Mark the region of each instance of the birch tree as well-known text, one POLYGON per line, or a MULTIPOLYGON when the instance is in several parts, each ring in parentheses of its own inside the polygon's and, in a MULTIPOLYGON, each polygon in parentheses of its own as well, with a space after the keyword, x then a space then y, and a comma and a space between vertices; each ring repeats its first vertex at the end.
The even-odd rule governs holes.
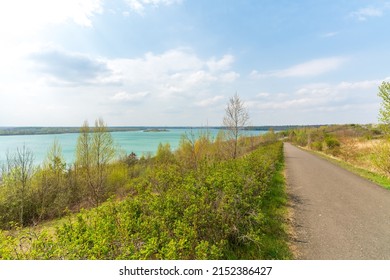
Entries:
POLYGON ((17 209, 17 214, 14 215, 19 217, 18 218, 20 226, 24 225, 26 220, 26 216, 30 214, 26 210, 29 199, 31 192, 31 180, 34 174, 34 157, 32 151, 24 146, 21 148, 17 148, 16 153, 13 154, 7 153, 6 160, 6 165, 3 170, 3 181, 4 186, 7 190, 9 197, 14 205, 13 209, 17 209))
POLYGON ((248 112, 239 96, 238 97, 237 92, 229 101, 225 110, 225 116, 223 120, 223 124, 227 130, 227 136, 230 141, 232 141, 233 146, 232 157, 236 158, 238 154, 238 145, 239 137, 241 136, 243 128, 248 125, 249 120, 249 116, 248 112))
POLYGON ((76 162, 82 172, 83 178, 86 185, 87 192, 94 205, 97 206, 102 202, 107 191, 107 184, 106 184, 108 172, 108 165, 115 155, 115 151, 113 139, 111 135, 107 130, 107 126, 101 118, 95 121, 95 126, 91 132, 87 120, 81 129, 77 144, 76 155, 76 162))

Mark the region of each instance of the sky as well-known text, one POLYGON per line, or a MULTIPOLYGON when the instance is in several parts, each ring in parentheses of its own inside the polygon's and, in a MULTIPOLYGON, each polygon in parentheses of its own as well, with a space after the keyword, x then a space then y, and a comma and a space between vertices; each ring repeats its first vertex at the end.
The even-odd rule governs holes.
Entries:
POLYGON ((384 81, 390 81, 390 1, 368 0, 311 1, 269 0, 79 0, 15 0, 0 2, 0 126, 81 126, 86 119, 91 123, 101 117, 110 126, 221 126, 228 99, 237 93, 249 112, 251 125, 299 125, 316 124, 377 123, 380 100, 377 94, 379 85, 384 81))

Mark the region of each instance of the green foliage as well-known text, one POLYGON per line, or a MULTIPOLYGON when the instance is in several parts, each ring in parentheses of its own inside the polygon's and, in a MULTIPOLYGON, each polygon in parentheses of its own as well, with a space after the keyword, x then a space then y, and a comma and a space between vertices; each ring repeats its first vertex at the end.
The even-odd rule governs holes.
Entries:
POLYGON ((102 119, 95 120, 95 126, 92 131, 86 121, 81 129, 79 137, 77 141, 76 156, 76 164, 80 170, 79 175, 85 189, 85 193, 88 197, 94 206, 97 206, 105 200, 109 191, 107 181, 109 168, 108 167, 109 163, 114 159, 115 153, 114 145, 112 136, 107 130, 106 125, 102 119))
POLYGON ((85 121, 77 142, 76 162, 67 168, 58 141, 54 142, 43 165, 36 169, 28 169, 28 165, 14 164, 3 170, 0 188, 0 226, 9 232, 0 232, 0 259, 240 259, 289 258, 283 226, 283 214, 279 210, 285 204, 283 182, 277 180, 283 158, 282 143, 276 142, 277 136, 272 130, 264 137, 239 137, 239 131, 247 119, 247 114, 236 95, 232 113, 237 109, 243 119, 243 123, 236 123, 233 139, 221 132, 214 141, 206 130, 198 135, 188 134, 184 136, 178 149, 173 152, 168 144, 160 144, 155 157, 142 157, 138 159, 133 153, 114 162, 114 143, 102 119, 97 120, 92 130, 85 121), (55 227, 33 228, 23 227, 66 215, 66 219, 55 227), (82 208, 75 216, 69 209, 75 212, 82 208), (92 206, 97 208, 83 210, 92 206))
POLYGON ((385 81, 379 86, 379 90, 378 95, 382 100, 380 109, 379 114, 379 121, 385 124, 385 130, 388 135, 390 131, 390 82, 385 82, 385 81))
POLYGON ((294 140, 298 145, 302 146, 306 146, 308 143, 308 135, 306 129, 302 129, 304 130, 300 130, 296 131, 295 139, 294 140))
POLYGON ((56 139, 49 150, 45 161, 41 169, 40 168, 35 177, 34 196, 34 205, 36 205, 36 215, 35 219, 38 221, 59 217, 63 214, 63 211, 69 203, 70 190, 66 184, 66 163, 63 158, 61 146, 56 139))
POLYGON ((24 146, 20 149, 18 147, 14 154, 7 154, 6 164, 3 168, 1 177, 2 177, 0 184, 0 225, 5 228, 10 221, 16 221, 22 226, 28 223, 32 216, 31 207, 32 178, 33 178, 35 171, 33 164, 33 153, 28 148, 24 146))
POLYGON ((337 155, 340 151, 340 144, 339 140, 334 137, 336 136, 331 135, 327 135, 325 138, 324 142, 326 146, 326 151, 331 154, 333 155, 337 155))
POLYGON ((86 122, 83 127, 77 144, 77 161, 75 165, 66 168, 66 163, 63 158, 60 144, 56 139, 49 149, 44 163, 40 166, 33 166, 33 153, 24 146, 13 154, 8 154, 5 166, 2 169, 0 185, 0 228, 9 229, 11 223, 17 223, 22 226, 33 225, 45 220, 61 217, 66 209, 70 208, 77 209, 80 205, 91 206, 91 200, 94 205, 98 205, 110 195, 122 188, 127 182, 128 177, 127 168, 119 164, 110 166, 115 152, 111 135, 106 130, 103 120, 97 120, 93 132, 89 128, 86 122))
POLYGON ((69 204, 69 199, 70 191, 66 185, 66 165, 62 157, 60 145, 55 141, 52 147, 49 149, 47 157, 43 165, 38 168, 30 168, 30 171, 23 171, 23 162, 16 163, 6 172, 4 172, 0 192, 0 226, 5 229, 10 228, 10 224, 17 222, 21 226, 33 224, 43 220, 58 217, 62 215, 64 210, 69 204), (25 178, 23 183, 23 173, 25 178))
POLYGON ((325 139, 325 143, 328 149, 334 149, 340 147, 340 143, 334 136, 330 136, 328 135, 325 139))
POLYGON ((263 138, 266 143, 267 142, 273 142, 277 141, 278 136, 277 135, 271 127, 265 135, 263 135, 263 138))
MULTIPOLYGON (((283 165, 280 165, 276 173, 271 182, 272 187, 269 188, 262 200, 262 209, 265 214, 262 225, 263 247, 263 255, 270 259, 292 259, 292 254, 286 241, 289 239, 288 235, 285 229, 286 206, 288 202, 288 199, 286 191, 286 184, 283 172, 283 165)), ((284 157, 282 153, 280 157, 284 157)))
POLYGON ((375 166, 385 174, 385 175, 390 176, 390 142, 388 141, 384 141, 384 142, 375 146, 375 157, 373 157, 373 162, 375 166))
POLYGON ((129 166, 131 166, 137 163, 138 160, 136 154, 133 152, 129 153, 131 154, 125 154, 125 155, 121 157, 120 161, 128 165, 129 166))
POLYGON ((108 195, 112 194, 112 195, 116 193, 119 197, 122 197, 126 192, 126 191, 125 187, 128 181, 129 175, 129 167, 124 163, 118 162, 110 165, 109 168, 107 179, 107 185, 108 185, 107 189, 108 195))
POLYGON ((174 161, 175 159, 173 154, 169 143, 165 143, 165 144, 160 143, 158 147, 157 152, 155 158, 156 162, 162 164, 168 164, 174 161))
MULTIPOLYGON (((0 243, 0 258, 53 259, 236 259, 289 258, 282 222, 282 213, 277 213, 284 201, 283 183, 275 179, 283 159, 282 143, 278 142, 262 146, 241 158, 226 160, 200 160, 196 168, 183 169, 180 163, 170 151, 169 146, 160 146, 160 155, 151 164, 146 166, 140 161, 130 167, 143 166, 144 171, 130 178, 129 187, 130 196, 121 201, 111 200, 94 209, 81 211, 77 216, 71 217, 53 232, 43 230, 24 244, 23 254, 10 249, 20 244, 20 237, 27 234, 22 232, 0 243)), ((126 165, 120 165, 114 168, 122 171, 112 172, 109 181, 123 185, 126 174, 126 165)), ((209 151, 213 151, 215 147, 207 145, 209 151)))
POLYGON ((342 126, 338 127, 330 126, 324 126, 326 127, 312 128, 306 128, 298 129, 294 130, 289 133, 289 140, 298 145, 303 147, 307 147, 313 150, 318 151, 323 151, 326 153, 334 155, 338 155, 340 152, 341 143, 338 139, 338 135, 340 135, 340 132, 347 133, 342 126))
POLYGON ((219 148, 223 149, 221 141, 214 144, 210 134, 207 130, 201 131, 196 136, 192 130, 190 132, 183 135, 180 142, 179 148, 175 151, 175 155, 177 159, 180 163, 181 169, 197 169, 204 161, 209 163, 212 161, 221 159, 221 155, 219 148))
POLYGON ((323 143, 319 141, 315 141, 310 144, 310 148, 316 151, 322 151, 323 149, 323 143))
POLYGON ((379 113, 379 121, 383 123, 382 127, 385 132, 387 139, 380 145, 376 147, 377 156, 372 160, 378 169, 379 168, 382 172, 388 176, 390 176, 390 162, 389 158, 390 154, 390 142, 389 144, 390 138, 390 82, 383 82, 379 87, 379 91, 378 95, 382 100, 382 101, 379 113))

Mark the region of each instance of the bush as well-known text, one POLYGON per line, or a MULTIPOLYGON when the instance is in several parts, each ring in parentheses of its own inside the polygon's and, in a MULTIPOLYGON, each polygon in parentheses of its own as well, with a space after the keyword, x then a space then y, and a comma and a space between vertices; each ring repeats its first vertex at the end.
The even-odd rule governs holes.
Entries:
POLYGON ((161 163, 165 164, 173 162, 175 160, 169 143, 163 144, 160 143, 158 147, 156 157, 155 155, 155 160, 159 163, 161 163))
POLYGON ((323 147, 323 143, 319 141, 314 141, 316 142, 312 142, 310 146, 311 149, 318 151, 322 151, 323 147))
POLYGON ((327 135, 324 141, 326 147, 325 151, 330 154, 336 156, 340 153, 340 144, 339 140, 335 138, 335 137, 331 135, 327 135))
MULTIPOLYGON (((59 227, 54 234, 42 232, 25 247, 31 248, 23 258, 46 259, 226 259, 271 258, 271 254, 266 256, 267 236, 272 235, 275 227, 266 227, 272 220, 264 209, 264 200, 272 190, 272 180, 283 157, 282 142, 265 145, 242 158, 201 164, 197 169, 192 169, 184 173, 178 163, 172 162, 168 164, 157 162, 139 177, 132 180, 132 195, 120 202, 109 201, 94 209, 82 212, 59 227)), ((272 258, 284 257, 273 252, 272 258)))
POLYGON ((373 157, 373 164, 384 174, 388 176, 390 176, 390 142, 386 140, 374 146, 375 153, 375 157, 373 157))
POLYGON ((340 143, 337 139, 332 136, 327 136, 325 139, 325 143, 327 148, 331 150, 334 149, 338 148, 340 147, 340 143))

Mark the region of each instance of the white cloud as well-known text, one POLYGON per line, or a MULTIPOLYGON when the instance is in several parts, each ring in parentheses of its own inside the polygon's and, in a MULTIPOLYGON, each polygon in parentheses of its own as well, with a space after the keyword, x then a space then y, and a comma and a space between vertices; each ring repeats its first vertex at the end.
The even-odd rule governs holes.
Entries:
POLYGON ((149 81, 156 80, 170 76, 174 77, 175 74, 185 73, 189 71, 198 71, 202 69, 204 62, 199 59, 195 54, 190 51, 182 49, 174 49, 160 54, 146 53, 143 57, 137 58, 131 58, 107 60, 107 64, 118 77, 125 81, 132 83, 136 83, 142 81, 149 81))
POLYGON ((263 75, 259 72, 256 70, 252 70, 249 76, 254 79, 261 78, 265 76, 263 75))
MULTIPOLYGON (((270 111, 279 110, 288 110, 291 112, 314 111, 331 112, 339 110, 339 111, 352 110, 373 104, 377 102, 376 97, 377 88, 383 80, 366 80, 353 82, 341 82, 337 84, 329 84, 323 83, 309 84, 298 89, 288 94, 284 93, 277 94, 267 93, 258 93, 255 98, 248 103, 248 107, 260 110, 270 111)), ((384 80, 390 80, 390 78, 385 78, 384 80)))
POLYGON ((110 98, 112 100, 118 102, 136 102, 144 100, 150 94, 149 92, 145 92, 129 93, 124 91, 120 91, 110 98))
POLYGON ((286 69, 274 72, 270 74, 271 76, 282 77, 300 77, 317 76, 337 69, 344 63, 345 59, 336 57, 332 57, 330 58, 316 59, 300 64, 291 67, 286 69))
POLYGON ((207 107, 213 105, 214 105, 220 101, 224 99, 224 97, 219 95, 211 98, 204 99, 195 103, 197 106, 202 107, 207 107))
MULTIPOLYGON (((1 98, 0 107, 0 119, 6 116, 5 120, 20 120, 19 126, 28 119, 33 124, 48 125, 52 124, 61 125, 71 124, 76 125, 85 119, 95 119, 97 111, 110 123, 131 125, 133 121, 139 124, 156 124, 163 120, 172 124, 183 123, 201 108, 215 105, 220 107, 222 100, 222 93, 230 89, 230 84, 240 75, 227 67, 215 67, 211 72, 208 62, 213 61, 227 61, 226 54, 216 58, 201 58, 193 50, 183 48, 173 49, 160 53, 148 53, 136 57, 115 59, 77 52, 72 52, 52 44, 43 45, 37 44, 18 49, 19 59, 16 65, 12 58, 5 68, 0 68, 2 80, 0 91, 1 98), (54 110, 58 107, 58 114, 63 116, 71 114, 72 117, 57 123, 48 117, 54 110), (28 115, 35 113, 27 108, 34 108, 41 113, 34 119, 28 115), (16 103, 19 109, 15 114, 10 114, 16 103), (175 112, 165 112, 169 106, 175 108, 175 112), (161 115, 149 115, 144 112, 157 112, 161 115), (136 121, 135 114, 145 117, 136 121), (131 106, 132 112, 128 111, 131 106)), ((190 122, 195 124, 210 117, 203 113, 190 122)))
POLYGON ((381 17, 383 14, 383 9, 385 8, 380 9, 382 8, 365 7, 367 8, 362 8, 356 11, 351 12, 350 15, 350 16, 359 20, 360 21, 365 21, 370 17, 381 17))
POLYGON ((256 99, 248 102, 248 107, 261 110, 289 110, 311 108, 320 105, 324 103, 324 98, 319 96, 314 96, 310 94, 306 94, 306 96, 303 96, 295 92, 287 95, 286 93, 272 94, 268 93, 256 95, 256 99))
POLYGON ((265 98, 270 96, 270 93, 266 92, 262 92, 257 94, 256 93, 256 97, 265 98))
POLYGON ((326 32, 328 33, 321 34, 320 37, 325 38, 329 38, 337 36, 339 33, 340 32, 326 32))
POLYGON ((225 82, 230 83, 236 81, 240 76, 240 74, 236 72, 232 71, 230 72, 228 72, 220 75, 220 80, 225 82))
POLYGON ((341 90, 351 90, 355 89, 359 90, 372 89, 380 85, 381 81, 379 80, 365 80, 367 81, 351 82, 343 82, 337 85, 336 88, 336 89, 341 90))
POLYGON ((210 70, 210 71, 214 72, 224 70, 228 70, 231 66, 234 61, 234 57, 231 55, 225 55, 219 60, 218 60, 214 57, 208 60, 206 64, 210 70))
MULTIPOLYGON (((173 49, 159 54, 147 53, 141 57, 131 58, 110 59, 102 57, 96 57, 80 53, 72 53, 55 46, 44 47, 40 46, 24 55, 29 59, 29 69, 39 77, 39 82, 50 87, 68 86, 75 87, 96 86, 121 87, 120 94, 113 99, 133 99, 131 95, 124 95, 122 91, 127 92, 148 92, 163 97, 179 94, 184 95, 191 95, 217 84, 232 83, 241 75, 233 71, 224 71, 225 67, 216 67, 210 70, 209 63, 212 59, 202 59, 189 49, 173 49)), ((223 56, 219 61, 226 61, 227 56, 223 56)))
POLYGON ((144 7, 141 1, 135 0, 126 0, 127 4, 129 5, 132 10, 138 13, 142 13, 144 9, 144 7))
POLYGON ((336 70, 341 67, 346 60, 346 58, 338 57, 332 57, 328 58, 324 58, 311 60, 285 69, 267 72, 265 73, 260 73, 254 69, 250 75, 253 78, 259 78, 276 77, 280 78, 291 77, 309 77, 321 75, 331 71, 336 70))
POLYGON ((181 0, 125 0, 125 1, 134 12, 141 14, 143 14, 146 7, 150 6, 154 7, 165 6, 169 6, 175 4, 179 4, 183 1, 181 0))
POLYGON ((188 94, 209 86, 214 83, 221 83, 232 82, 238 78, 239 74, 233 71, 226 71, 228 62, 234 59, 232 56, 224 56, 219 61, 214 58, 205 60, 200 58, 189 49, 174 49, 160 54, 148 53, 141 58, 125 59, 118 59, 106 60, 106 63, 112 74, 110 79, 119 81, 128 87, 133 87, 145 89, 150 92, 157 92, 161 96, 168 96, 180 93, 188 94), (213 67, 213 70, 210 69, 210 61, 215 61, 217 66, 213 67))
POLYGON ((32 66, 36 73, 42 78, 46 79, 49 83, 62 86, 76 86, 102 83, 104 80, 106 84, 109 81, 105 81, 105 77, 110 76, 110 71, 105 63, 102 59, 90 57, 90 56, 83 54, 67 52, 59 48, 50 47, 48 48, 42 48, 29 54, 28 57, 33 64, 32 66))
POLYGON ((74 24, 85 28, 89 28, 93 26, 93 20, 94 16, 103 12, 103 0, 36 0, 32 1, 26 0, 15 0, 11 1, 0 1, 0 60, 1 62, 0 73, 4 79, 3 71, 8 73, 6 75, 10 76, 13 82, 17 76, 20 83, 22 76, 26 80, 30 80, 29 76, 33 76, 30 68, 30 62, 27 58, 30 53, 42 49, 42 45, 49 46, 52 41, 52 37, 47 37, 45 33, 50 29, 55 29, 62 24, 74 24))
POLYGON ((199 84, 207 83, 213 81, 215 81, 217 78, 205 71, 202 70, 191 73, 185 73, 173 76, 180 79, 173 79, 180 83, 180 81, 192 86, 199 84))
POLYGON ((96 14, 102 13, 103 9, 101 0, 63 0, 59 1, 47 0, 36 0, 32 1, 24 0, 15 0, 11 1, 0 1, 0 35, 10 37, 28 35, 48 25, 63 23, 67 21, 71 21, 79 25, 86 27, 92 27, 92 17, 96 14))

